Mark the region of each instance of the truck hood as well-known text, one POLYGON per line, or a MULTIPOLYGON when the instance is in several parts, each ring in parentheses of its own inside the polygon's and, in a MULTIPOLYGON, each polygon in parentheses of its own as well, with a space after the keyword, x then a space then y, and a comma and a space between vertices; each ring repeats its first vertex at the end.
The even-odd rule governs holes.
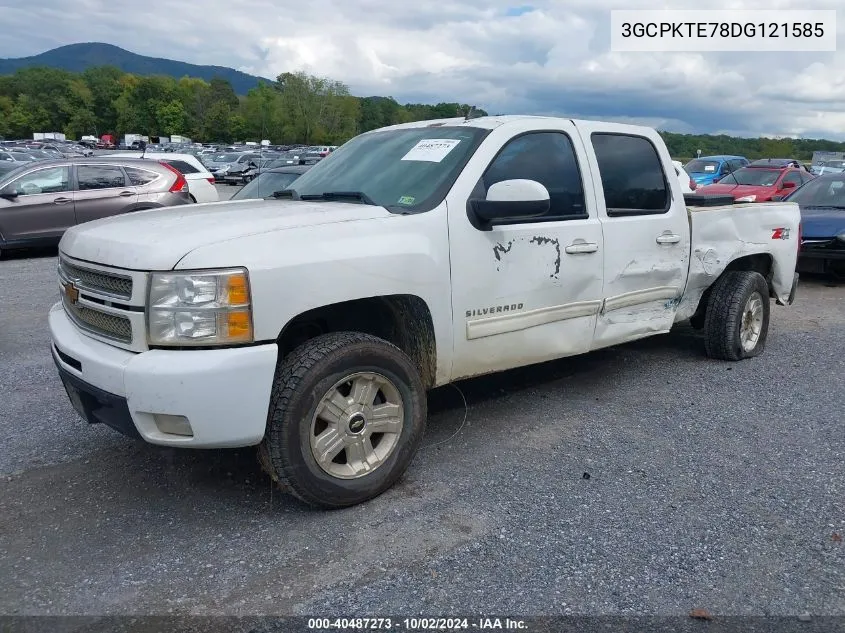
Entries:
POLYGON ((730 195, 736 198, 752 195, 758 196, 758 202, 761 198, 768 198, 775 194, 776 190, 774 186, 745 185, 723 184, 717 183, 698 189, 696 193, 705 194, 711 194, 730 195))
POLYGON ((802 226, 802 236, 806 239, 821 239, 832 238, 842 233, 845 233, 845 209, 829 208, 801 208, 802 226))
POLYGON ((187 254, 197 248, 246 236, 301 227, 391 217, 395 217, 382 207, 355 203, 337 202, 276 200, 245 200, 205 204, 183 205, 140 211, 89 222, 71 228, 64 233, 59 246, 61 252, 71 257, 95 263, 135 270, 170 270, 187 254))

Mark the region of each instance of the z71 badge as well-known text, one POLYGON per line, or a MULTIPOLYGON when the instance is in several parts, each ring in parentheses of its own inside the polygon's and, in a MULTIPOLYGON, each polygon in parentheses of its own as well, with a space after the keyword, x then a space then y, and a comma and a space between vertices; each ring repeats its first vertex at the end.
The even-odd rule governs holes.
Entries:
POLYGON ((785 240, 790 239, 790 228, 777 228, 773 229, 772 240, 778 239, 785 240))

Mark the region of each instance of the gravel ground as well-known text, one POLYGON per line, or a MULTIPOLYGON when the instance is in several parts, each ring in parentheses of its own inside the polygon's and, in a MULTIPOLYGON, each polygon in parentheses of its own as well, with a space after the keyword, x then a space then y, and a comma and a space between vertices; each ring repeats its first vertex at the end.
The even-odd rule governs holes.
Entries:
POLYGON ((85 424, 72 413, 49 356, 46 312, 56 296, 55 253, 25 253, 0 262, 0 535, 0 614, 430 614, 685 614, 697 607, 715 614, 845 614, 845 551, 835 535, 844 534, 842 413, 845 401, 841 380, 845 356, 845 289, 815 279, 803 282, 796 307, 774 309, 768 349, 762 357, 736 364, 706 360, 698 337, 691 329, 583 356, 461 383, 432 392, 426 444, 402 482, 380 498, 352 509, 317 512, 275 492, 249 450, 183 452, 136 443, 108 430, 85 424))

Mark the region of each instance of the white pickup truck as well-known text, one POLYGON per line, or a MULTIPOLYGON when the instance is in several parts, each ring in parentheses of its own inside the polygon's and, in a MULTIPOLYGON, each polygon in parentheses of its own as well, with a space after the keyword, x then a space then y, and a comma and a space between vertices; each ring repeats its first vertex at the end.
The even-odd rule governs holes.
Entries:
POLYGON ((652 128, 544 117, 506 116, 417 122, 371 131, 350 140, 272 199, 217 203, 139 212, 72 227, 60 242, 61 299, 49 313, 54 358, 71 401, 83 417, 154 444, 191 448, 258 446, 262 464, 281 488, 316 506, 339 507, 360 503, 385 491, 403 474, 420 445, 426 419, 426 391, 455 380, 582 353, 662 333, 688 319, 702 331, 707 355, 734 362, 763 352, 772 300, 789 305, 795 294, 800 215, 796 205, 787 203, 688 206, 662 138, 652 128))

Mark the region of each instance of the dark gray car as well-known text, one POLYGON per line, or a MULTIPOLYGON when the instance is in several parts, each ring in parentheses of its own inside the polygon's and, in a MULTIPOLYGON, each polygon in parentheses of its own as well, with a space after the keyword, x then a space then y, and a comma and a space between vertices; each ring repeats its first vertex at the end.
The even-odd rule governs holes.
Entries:
POLYGON ((33 162, 0 175, 0 250, 57 244, 66 229, 81 223, 132 211, 192 203, 187 182, 182 174, 168 165, 155 161, 136 159, 99 161, 95 158, 33 162))

